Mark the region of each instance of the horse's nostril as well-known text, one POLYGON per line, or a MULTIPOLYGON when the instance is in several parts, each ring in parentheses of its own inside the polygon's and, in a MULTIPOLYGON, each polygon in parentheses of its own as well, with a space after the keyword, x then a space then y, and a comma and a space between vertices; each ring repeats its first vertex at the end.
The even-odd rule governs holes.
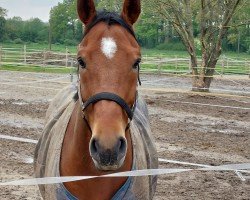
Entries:
POLYGON ((119 153, 125 153, 126 151, 126 142, 125 138, 121 138, 119 139, 119 143, 118 147, 119 153))
POLYGON ((92 154, 94 154, 98 153, 98 143, 96 139, 94 139, 91 141, 90 150, 92 154))

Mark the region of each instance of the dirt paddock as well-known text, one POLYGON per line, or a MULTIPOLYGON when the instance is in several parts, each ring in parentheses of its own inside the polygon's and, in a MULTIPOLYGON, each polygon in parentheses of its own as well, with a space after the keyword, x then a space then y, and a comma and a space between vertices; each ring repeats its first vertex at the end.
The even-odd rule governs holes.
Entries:
MULTIPOLYGON (((250 163, 250 80, 214 80, 212 88, 216 95, 199 95, 191 93, 175 92, 174 88, 185 92, 191 84, 189 79, 165 76, 143 75, 142 79, 144 84, 141 93, 145 98, 149 107, 151 127, 155 138, 160 158, 210 165, 217 165, 243 163, 250 163), (224 95, 218 94, 223 92, 224 95)), ((58 90, 69 84, 70 79, 69 75, 51 74, 43 74, 0 71, 0 134, 38 140, 43 127, 45 113, 49 103, 58 90)), ((243 181, 233 172, 208 172, 192 171, 176 174, 159 176, 157 190, 154 200, 170 199, 174 200, 179 199, 238 199, 245 200, 250 199, 250 180, 243 181)), ((33 177, 33 170, 32 159, 35 145, 26 143, 0 139, 0 182, 33 177)), ((0 186, 0 200, 41 199, 37 186, 12 186, 4 187, 0 186)), ((160 168, 179 168, 188 167, 175 164, 160 163, 160 168)), ((249 177, 249 173, 244 175, 249 177)))

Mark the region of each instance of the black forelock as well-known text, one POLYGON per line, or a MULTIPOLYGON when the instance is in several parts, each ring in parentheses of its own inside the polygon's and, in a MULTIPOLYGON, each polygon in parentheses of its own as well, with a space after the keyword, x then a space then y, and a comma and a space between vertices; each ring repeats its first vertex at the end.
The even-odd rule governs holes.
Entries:
POLYGON ((87 25, 85 29, 84 36, 86 36, 91 29, 97 24, 100 22, 104 22, 108 25, 110 26, 115 24, 119 24, 120 25, 124 28, 131 34, 132 34, 135 39, 136 39, 136 37, 133 29, 130 25, 125 22, 119 14, 115 12, 111 12, 104 10, 102 11, 98 11, 97 14, 89 25, 87 25))

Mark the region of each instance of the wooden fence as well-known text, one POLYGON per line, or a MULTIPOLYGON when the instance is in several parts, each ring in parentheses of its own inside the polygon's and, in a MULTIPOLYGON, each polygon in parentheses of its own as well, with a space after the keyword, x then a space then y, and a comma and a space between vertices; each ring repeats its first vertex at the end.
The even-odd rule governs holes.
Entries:
MULTIPOLYGON (((70 53, 66 47, 64 53, 60 52, 41 50, 28 48, 25 44, 22 48, 4 48, 0 46, 0 67, 3 66, 30 66, 34 67, 34 66, 54 68, 60 68, 64 67, 69 68, 73 68, 77 65, 76 60, 76 54, 70 53)), ((190 74, 191 70, 191 65, 190 58, 181 58, 175 55, 173 58, 169 58, 162 56, 150 56, 144 55, 142 65, 142 72, 163 74, 167 73, 176 74, 190 74)), ((222 75, 232 74, 241 75, 250 75, 250 60, 245 59, 231 58, 222 55, 216 66, 216 73, 222 75)), ((201 58, 198 59, 199 67, 201 64, 201 58)))
POLYGON ((76 55, 69 52, 70 51, 66 48, 64 53, 52 51, 42 50, 32 49, 28 49, 25 44, 22 48, 4 48, 0 46, 0 66, 31 66, 46 67, 55 68, 70 67, 74 67, 76 58, 76 55))
MULTIPOLYGON (((178 58, 176 55, 174 58, 158 57, 149 57, 145 56, 143 64, 144 64, 143 70, 148 71, 149 71, 161 74, 168 73, 182 74, 183 73, 191 73, 191 63, 190 58, 178 58)), ((244 59, 246 60, 243 60, 235 58, 230 58, 223 55, 222 55, 220 59, 218 60, 216 68, 216 73, 220 75, 233 75, 231 74, 240 75, 250 75, 250 60, 244 59)), ((198 70, 201 69, 201 62, 202 62, 201 58, 198 58, 198 70)))

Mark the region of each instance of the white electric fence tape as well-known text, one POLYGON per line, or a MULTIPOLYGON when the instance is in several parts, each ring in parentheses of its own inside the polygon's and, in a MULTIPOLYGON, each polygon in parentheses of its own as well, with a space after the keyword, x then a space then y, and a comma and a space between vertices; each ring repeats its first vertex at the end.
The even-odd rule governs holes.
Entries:
POLYGON ((164 159, 159 158, 159 162, 168 163, 176 164, 187 165, 200 167, 204 167, 207 168, 212 166, 209 165, 197 164, 193 163, 185 162, 176 161, 164 159))
MULTIPOLYGON (((172 160, 162 159, 160 157, 159 162, 168 163, 178 164, 183 165, 187 165, 201 167, 208 168, 213 166, 210 165, 198 164, 186 162, 176 161, 172 160)), ((235 172, 237 176, 242 180, 240 181, 246 181, 246 179, 242 174, 241 172, 245 172, 243 170, 240 172, 236 170, 233 172, 235 172)))
POLYGON ((246 110, 250 110, 250 107, 242 107, 228 106, 218 105, 206 104, 200 103, 188 102, 176 101, 168 100, 164 100, 164 101, 172 103, 174 103, 187 104, 192 105, 205 106, 203 107, 208 106, 213 107, 226 108, 237 109, 246 110))
POLYGON ((30 84, 39 83, 50 82, 59 80, 64 79, 65 79, 70 76, 61 76, 63 77, 59 77, 51 79, 43 79, 26 82, 14 82, 10 81, 6 82, 0 82, 0 84, 6 85, 10 85, 10 86, 14 85, 18 85, 22 84, 20 85, 30 84))
POLYGON ((0 186, 19 186, 36 185, 57 184, 61 183, 77 181, 91 179, 95 178, 120 177, 135 177, 142 176, 159 175, 174 174, 183 172, 194 171, 233 171, 238 170, 238 171, 246 169, 250 169, 250 163, 244 163, 246 164, 231 165, 227 165, 212 167, 207 168, 191 169, 175 169, 171 168, 161 169, 155 169, 139 170, 123 172, 111 174, 100 176, 81 176, 59 177, 48 177, 42 178, 26 179, 7 182, 0 183, 0 186))
MULTIPOLYGON (((0 186, 19 186, 36 185, 55 184, 68 182, 84 180, 96 178, 115 177, 133 177, 142 176, 159 175, 174 174, 183 172, 194 171, 232 171, 236 173, 240 177, 242 181, 248 180, 248 176, 244 176, 240 173, 250 173, 250 163, 237 164, 214 166, 199 164, 184 162, 177 161, 164 159, 159 159, 160 162, 164 162, 176 164, 195 166, 202 168, 194 169, 181 169, 173 168, 153 169, 139 170, 131 171, 116 173, 100 176, 81 176, 59 177, 52 177, 38 178, 18 180, 0 183, 0 186)), ((35 144, 37 143, 37 140, 34 140, 22 138, 3 135, 0 135, 0 139, 4 139, 23 142, 35 144)))
POLYGON ((17 137, 9 136, 0 134, 0 139, 4 139, 9 140, 22 142, 29 143, 37 144, 38 141, 36 140, 29 139, 17 137))

